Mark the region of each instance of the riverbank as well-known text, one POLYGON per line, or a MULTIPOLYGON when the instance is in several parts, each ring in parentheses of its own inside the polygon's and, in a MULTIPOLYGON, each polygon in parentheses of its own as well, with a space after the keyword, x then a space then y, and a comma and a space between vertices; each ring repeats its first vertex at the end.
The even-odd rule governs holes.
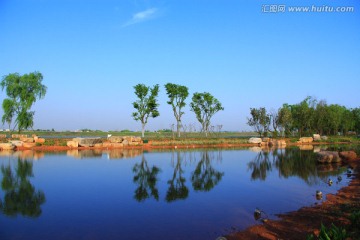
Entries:
MULTIPOLYGON (((316 236, 319 235, 321 223, 328 227, 332 224, 339 226, 349 226, 350 222, 349 218, 354 210, 360 211, 360 158, 357 159, 347 163, 354 169, 354 171, 350 185, 341 189, 335 194, 328 194, 325 201, 320 205, 309 207, 304 207, 296 211, 277 215, 281 220, 269 220, 260 225, 253 226, 243 231, 234 233, 226 237, 227 240, 252 240, 259 239, 274 240, 283 239, 300 240, 307 239, 308 236, 312 234, 316 236)), ((360 235, 355 238, 348 238, 351 239, 359 239, 360 235)))

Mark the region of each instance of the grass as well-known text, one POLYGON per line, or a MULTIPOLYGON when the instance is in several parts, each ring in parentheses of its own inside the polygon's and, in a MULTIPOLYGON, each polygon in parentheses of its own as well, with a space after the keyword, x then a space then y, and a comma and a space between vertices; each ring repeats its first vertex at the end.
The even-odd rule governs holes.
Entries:
POLYGON ((197 138, 193 138, 195 139, 177 139, 173 140, 171 139, 153 140, 152 143, 153 146, 166 146, 187 145, 209 145, 228 144, 242 144, 247 143, 247 139, 235 139, 213 138, 207 139, 201 138, 203 139, 197 138))

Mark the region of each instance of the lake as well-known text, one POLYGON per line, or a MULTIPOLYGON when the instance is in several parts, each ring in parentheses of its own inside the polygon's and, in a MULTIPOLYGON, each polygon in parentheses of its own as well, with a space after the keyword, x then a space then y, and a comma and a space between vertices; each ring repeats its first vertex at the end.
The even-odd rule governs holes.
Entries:
POLYGON ((262 219, 276 219, 278 214, 296 210, 303 206, 310 206, 324 201, 326 193, 334 193, 350 181, 346 174, 347 166, 335 165, 316 165, 315 160, 314 149, 310 148, 302 151, 298 148, 275 149, 262 151, 258 148, 244 149, 153 150, 149 152, 137 149, 104 151, 92 150, 72 150, 65 152, 0 152, 1 179, 0 204, 0 239, 128 239, 214 239, 232 232, 242 230, 254 224, 261 224, 262 219), (316 190, 323 191, 323 199, 316 200, 316 190), (262 211, 261 216, 253 216, 256 208, 262 211), (334 182, 331 186, 327 183, 329 178, 334 182))

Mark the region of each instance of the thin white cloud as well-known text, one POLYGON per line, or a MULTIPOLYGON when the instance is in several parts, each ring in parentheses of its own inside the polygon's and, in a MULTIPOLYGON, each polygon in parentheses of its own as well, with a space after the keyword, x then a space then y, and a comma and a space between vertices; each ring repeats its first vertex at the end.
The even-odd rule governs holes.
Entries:
POLYGON ((122 25, 122 27, 126 27, 134 24, 146 21, 151 19, 154 18, 156 13, 157 13, 158 9, 156 8, 151 8, 144 11, 139 12, 134 14, 131 19, 122 25))

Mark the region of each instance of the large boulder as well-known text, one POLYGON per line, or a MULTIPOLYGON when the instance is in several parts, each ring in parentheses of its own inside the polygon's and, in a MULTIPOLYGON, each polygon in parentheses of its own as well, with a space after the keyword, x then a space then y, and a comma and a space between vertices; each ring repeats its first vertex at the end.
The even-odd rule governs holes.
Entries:
POLYGON ((343 151, 339 153, 339 156, 342 158, 340 159, 347 160, 353 160, 357 158, 357 154, 353 151, 343 151))
POLYGON ((13 134, 12 133, 11 138, 26 138, 29 136, 25 134, 13 134))
POLYGON ((96 144, 98 143, 102 143, 102 140, 99 138, 75 138, 71 141, 77 142, 80 147, 92 147, 96 144))
POLYGON ((249 143, 253 143, 258 144, 262 142, 262 139, 261 138, 257 138, 253 137, 248 140, 249 143))
POLYGON ((121 143, 123 140, 124 139, 120 136, 112 136, 107 139, 112 143, 121 143))
POLYGON ((34 141, 35 140, 31 137, 32 138, 23 137, 19 139, 25 143, 33 143, 34 141))
POLYGON ((71 148, 77 148, 79 146, 77 141, 67 141, 67 146, 71 148))
POLYGON ((0 134, 0 139, 3 139, 7 137, 7 135, 5 134, 0 134))
POLYGON ((302 137, 298 140, 302 143, 312 143, 313 142, 313 138, 311 137, 302 137))
POLYGON ((341 157, 340 159, 338 152, 332 151, 321 151, 317 153, 316 152, 317 157, 317 161, 320 163, 334 163, 339 162, 341 161, 341 157))
POLYGON ((313 140, 316 141, 320 141, 321 140, 321 136, 318 134, 313 134, 313 140))
POLYGON ((24 142, 23 145, 24 148, 32 148, 36 146, 36 143, 32 142, 24 142))
POLYGON ((18 140, 14 140, 9 142, 11 143, 17 147, 22 147, 24 143, 24 142, 18 140))
POLYGON ((43 138, 38 138, 37 136, 36 140, 34 137, 35 143, 40 143, 41 144, 45 143, 45 139, 43 138))
POLYGON ((0 143, 0 149, 3 150, 13 150, 16 146, 14 144, 10 143, 0 143))

